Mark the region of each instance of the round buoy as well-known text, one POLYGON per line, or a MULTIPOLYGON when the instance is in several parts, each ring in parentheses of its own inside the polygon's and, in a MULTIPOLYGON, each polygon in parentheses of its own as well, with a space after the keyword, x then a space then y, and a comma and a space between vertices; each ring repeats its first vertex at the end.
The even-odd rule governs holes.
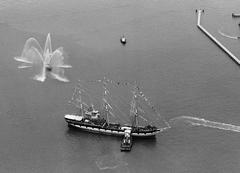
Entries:
POLYGON ((127 42, 125 37, 123 37, 125 36, 121 37, 120 41, 124 46, 126 43, 127 42))

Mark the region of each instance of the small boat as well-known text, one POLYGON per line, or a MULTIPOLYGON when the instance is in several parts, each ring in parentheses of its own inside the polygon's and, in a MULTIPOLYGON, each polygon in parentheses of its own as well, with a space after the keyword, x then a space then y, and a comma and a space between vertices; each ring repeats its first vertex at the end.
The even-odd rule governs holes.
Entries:
POLYGON ((120 38, 120 42, 124 45, 128 42, 127 41, 125 37, 123 36, 120 38))
POLYGON ((131 151, 132 145, 132 139, 131 130, 133 129, 129 128, 126 128, 124 132, 124 136, 121 143, 120 150, 123 151, 131 151))

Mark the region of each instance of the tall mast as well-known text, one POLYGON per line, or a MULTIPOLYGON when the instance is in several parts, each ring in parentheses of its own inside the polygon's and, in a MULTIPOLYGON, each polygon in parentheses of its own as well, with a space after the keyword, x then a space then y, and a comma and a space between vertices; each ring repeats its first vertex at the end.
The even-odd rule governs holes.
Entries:
POLYGON ((82 95, 82 91, 80 87, 79 89, 78 85, 76 88, 75 86, 74 92, 73 94, 70 102, 76 106, 76 107, 80 109, 80 115, 83 115, 83 108, 82 95))
POLYGON ((102 98, 103 102, 104 109, 106 112, 107 125, 108 123, 109 125, 109 104, 106 99, 107 97, 107 91, 106 84, 107 83, 103 82, 103 86, 104 90, 103 95, 103 100, 102 98))
POLYGON ((79 92, 79 96, 80 108, 80 115, 83 116, 83 107, 82 102, 81 89, 79 89, 78 94, 79 92))
POLYGON ((133 119, 132 122, 132 126, 136 127, 137 125, 138 127, 138 118, 137 120, 138 115, 137 102, 137 86, 135 86, 133 91, 133 95, 131 103, 130 115, 133 119))

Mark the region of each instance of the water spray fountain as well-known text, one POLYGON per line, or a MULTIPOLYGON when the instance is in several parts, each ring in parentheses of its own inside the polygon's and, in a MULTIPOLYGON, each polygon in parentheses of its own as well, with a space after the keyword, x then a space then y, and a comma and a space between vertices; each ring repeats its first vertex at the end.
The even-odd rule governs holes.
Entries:
POLYGON ((15 60, 22 63, 18 68, 21 69, 29 68, 33 68, 35 73, 33 79, 43 82, 45 81, 47 75, 49 74, 49 76, 60 81, 65 82, 69 82, 69 81, 64 75, 64 69, 66 68, 70 68, 73 66, 65 64, 64 59, 63 53, 63 48, 61 47, 57 48, 54 52, 52 49, 50 33, 48 33, 45 44, 44 51, 41 47, 39 43, 36 39, 32 37, 27 40, 24 46, 22 53, 20 57, 14 57, 15 60))

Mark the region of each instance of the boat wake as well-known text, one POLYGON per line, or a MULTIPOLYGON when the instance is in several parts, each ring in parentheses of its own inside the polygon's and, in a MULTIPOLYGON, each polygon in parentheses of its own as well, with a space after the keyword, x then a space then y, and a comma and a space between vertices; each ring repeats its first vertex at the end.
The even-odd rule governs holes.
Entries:
POLYGON ((213 128, 218 129, 231 131, 236 132, 240 132, 240 126, 238 126, 230 124, 223 123, 219 122, 211 121, 201 118, 186 116, 181 116, 170 119, 169 122, 170 126, 173 127, 180 123, 185 123, 189 124, 193 126, 201 126, 213 128))
POLYGON ((225 37, 232 39, 238 40, 240 38, 237 36, 232 36, 222 32, 221 30, 218 30, 218 33, 225 37))

